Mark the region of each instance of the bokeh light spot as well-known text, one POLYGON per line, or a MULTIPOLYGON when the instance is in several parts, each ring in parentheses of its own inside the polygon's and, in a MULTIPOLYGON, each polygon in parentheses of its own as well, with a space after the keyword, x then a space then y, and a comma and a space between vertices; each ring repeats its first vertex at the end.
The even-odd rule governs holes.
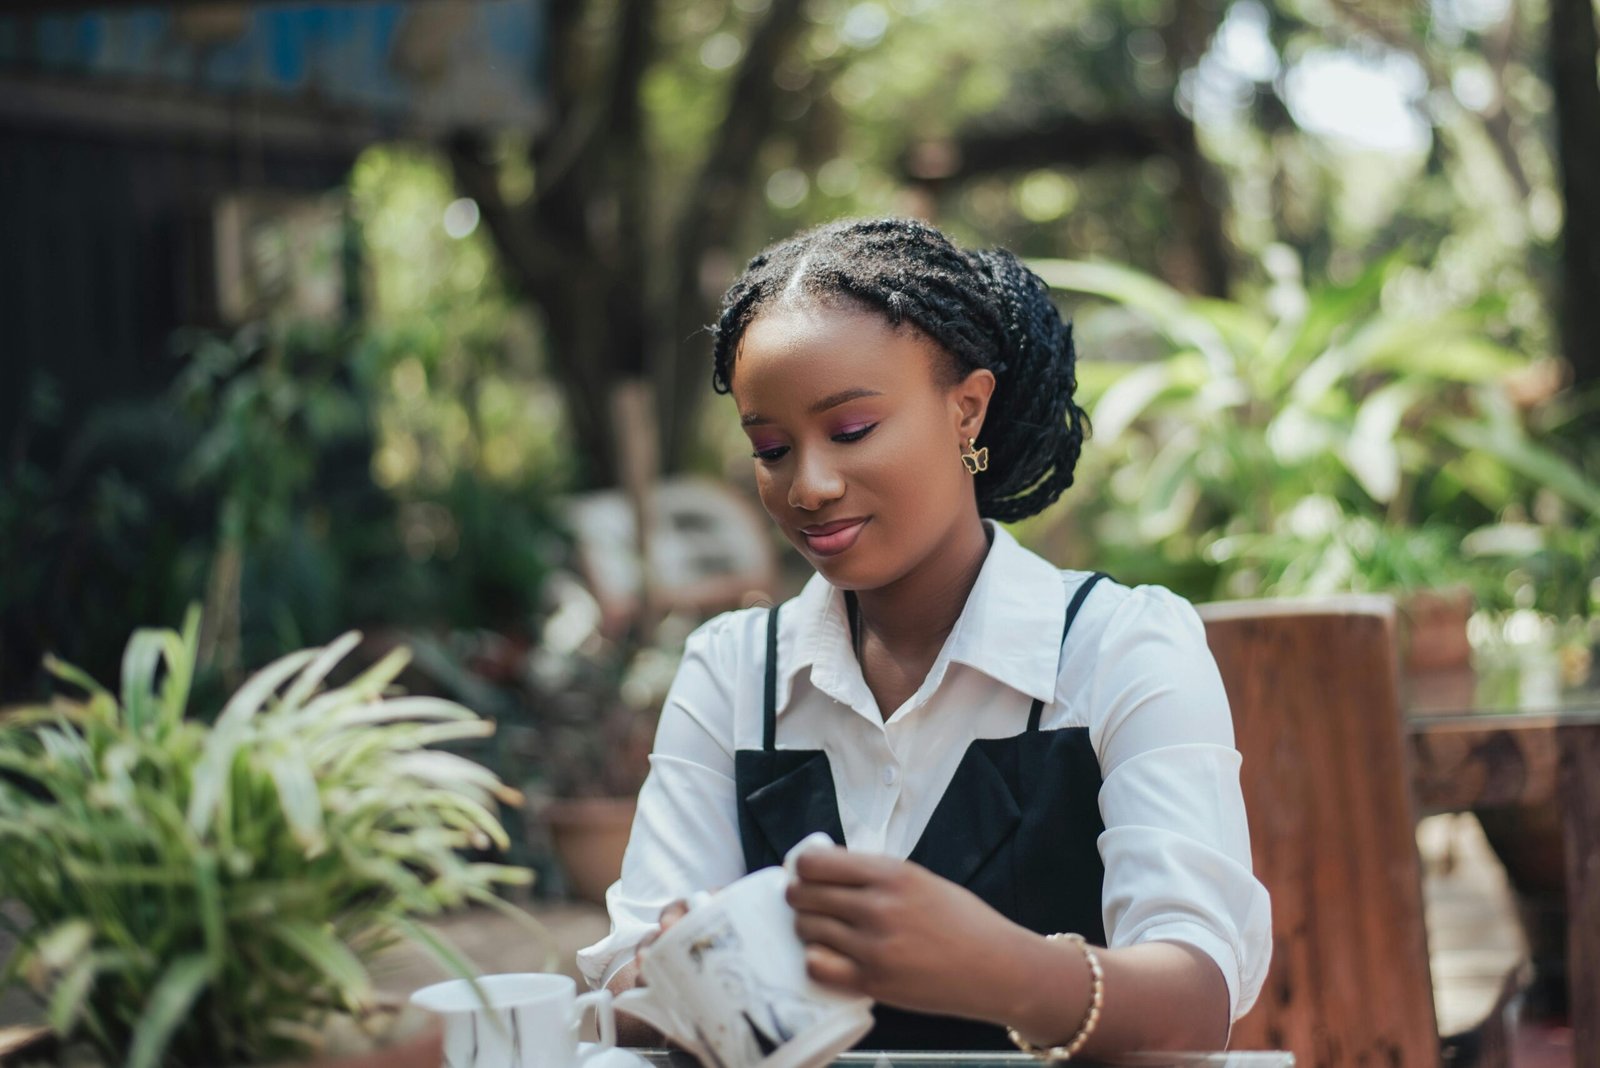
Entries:
POLYGON ((480 210, 476 201, 470 198, 457 198, 447 206, 443 214, 443 225, 447 234, 454 239, 464 239, 476 230, 480 220, 480 210))

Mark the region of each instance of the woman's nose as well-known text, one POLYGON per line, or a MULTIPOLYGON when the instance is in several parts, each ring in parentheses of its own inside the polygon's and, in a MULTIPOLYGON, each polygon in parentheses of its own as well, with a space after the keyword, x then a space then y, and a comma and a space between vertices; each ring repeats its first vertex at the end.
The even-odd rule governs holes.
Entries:
POLYGON ((800 456, 797 461, 794 477, 789 487, 788 502, 791 507, 804 511, 815 511, 843 495, 845 488, 844 480, 837 470, 827 462, 826 456, 814 451, 808 456, 800 456))

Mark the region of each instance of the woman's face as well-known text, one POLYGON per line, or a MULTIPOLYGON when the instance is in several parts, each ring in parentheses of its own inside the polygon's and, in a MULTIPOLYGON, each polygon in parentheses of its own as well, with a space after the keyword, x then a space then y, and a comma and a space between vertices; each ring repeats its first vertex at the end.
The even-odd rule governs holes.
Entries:
POLYGON ((781 305, 760 313, 745 331, 733 365, 731 389, 755 456, 758 487, 764 506, 791 542, 835 587, 872 590, 896 581, 947 543, 960 523, 975 523, 978 515, 972 478, 959 458, 967 438, 979 436, 994 378, 983 369, 952 385, 946 381, 949 356, 933 341, 909 324, 896 328, 877 312, 807 302, 781 305))

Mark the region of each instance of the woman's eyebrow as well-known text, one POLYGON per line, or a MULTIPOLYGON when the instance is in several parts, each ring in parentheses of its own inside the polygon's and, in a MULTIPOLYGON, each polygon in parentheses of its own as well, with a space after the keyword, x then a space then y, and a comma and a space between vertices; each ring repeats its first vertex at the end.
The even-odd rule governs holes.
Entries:
MULTIPOLYGON (((809 414, 817 414, 855 399, 883 395, 881 391, 863 388, 854 388, 840 391, 822 398, 810 406, 809 414)), ((746 427, 771 423, 770 419, 757 413, 750 413, 741 417, 741 426, 746 427)))

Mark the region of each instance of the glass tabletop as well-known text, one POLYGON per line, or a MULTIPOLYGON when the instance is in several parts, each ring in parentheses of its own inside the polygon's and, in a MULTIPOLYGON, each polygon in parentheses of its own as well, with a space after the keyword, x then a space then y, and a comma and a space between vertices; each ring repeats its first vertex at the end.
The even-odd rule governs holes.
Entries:
POLYGON ((1409 674, 1403 681, 1403 698, 1408 716, 1449 717, 1478 716, 1531 716, 1552 717, 1564 722, 1600 722, 1600 680, 1592 671, 1576 682, 1557 665, 1526 665, 1489 662, 1457 670, 1409 674))
POLYGON ((1553 717, 1562 721, 1600 719, 1600 619, 1559 621, 1521 609, 1504 616, 1474 615, 1466 627, 1471 661, 1458 667, 1410 674, 1403 680, 1406 711, 1413 716, 1452 716, 1508 715, 1553 717))
MULTIPOLYGON (((854 1052, 841 1055, 832 1062, 834 1068, 1023 1068, 1041 1063, 1021 1052, 963 1052, 885 1051, 881 1052, 854 1052)), ((1108 1061, 1086 1061, 1073 1063, 1127 1065, 1142 1068, 1294 1068, 1295 1057, 1289 1052, 1219 1052, 1215 1053, 1191 1053, 1131 1054, 1108 1061)), ((638 1049, 632 1051, 642 1056, 656 1068, 699 1068, 698 1062, 686 1053, 661 1049, 638 1049)))

